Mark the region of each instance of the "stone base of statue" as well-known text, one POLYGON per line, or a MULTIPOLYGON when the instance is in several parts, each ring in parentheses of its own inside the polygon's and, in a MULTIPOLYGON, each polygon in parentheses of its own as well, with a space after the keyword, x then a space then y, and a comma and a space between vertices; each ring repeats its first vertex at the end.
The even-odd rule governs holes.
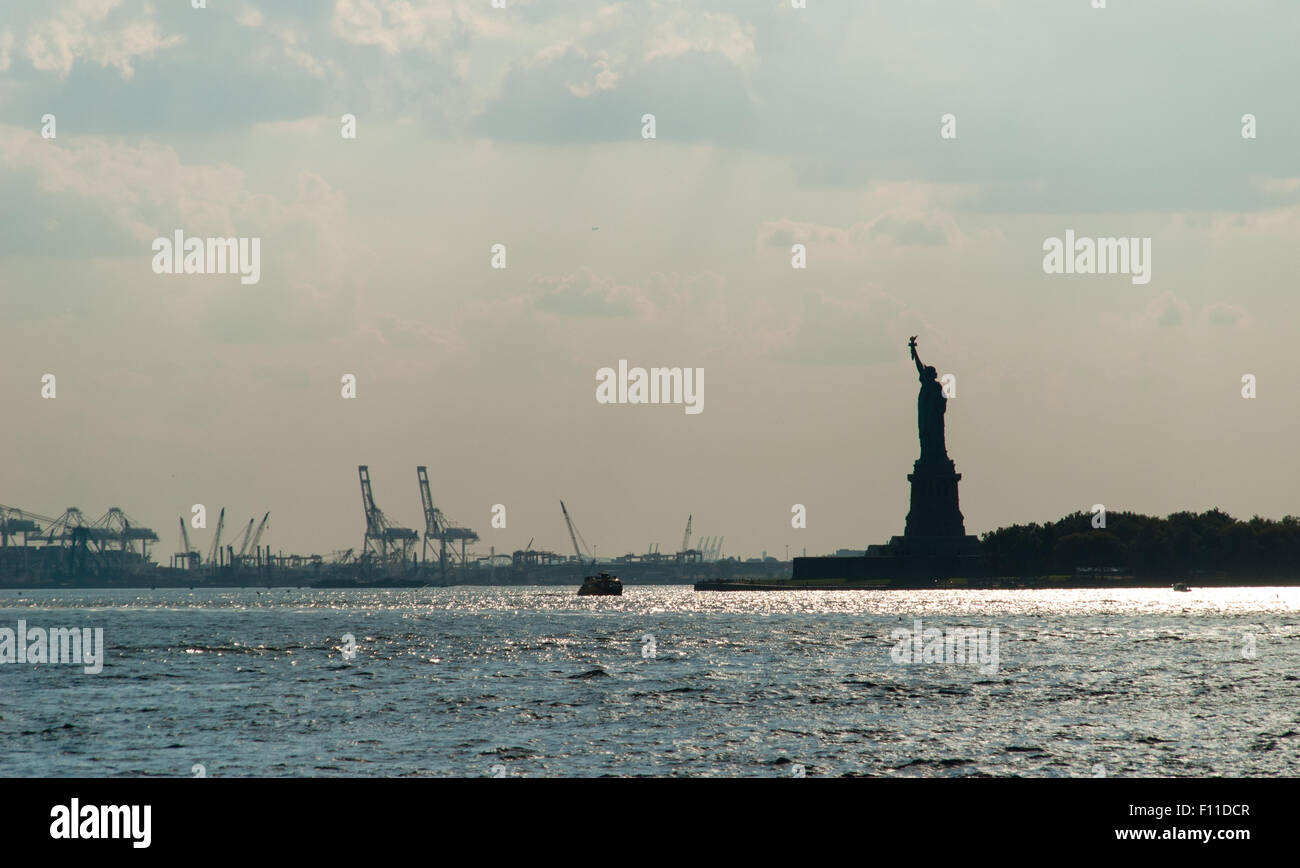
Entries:
POLYGON ((949 458, 917 462, 908 478, 911 483, 911 502, 903 535, 892 537, 887 544, 869 545, 864 555, 855 557, 807 557, 794 559, 792 583, 838 582, 865 587, 932 587, 947 580, 986 577, 988 572, 977 536, 965 534, 964 520, 959 508, 958 481, 962 478, 949 458))
POLYGON ((965 537, 964 520, 959 508, 958 483, 961 477, 951 459, 945 458, 940 460, 919 460, 914 463, 914 471, 907 477, 911 485, 910 508, 906 518, 904 537, 906 541, 918 541, 924 538, 942 539, 965 537))

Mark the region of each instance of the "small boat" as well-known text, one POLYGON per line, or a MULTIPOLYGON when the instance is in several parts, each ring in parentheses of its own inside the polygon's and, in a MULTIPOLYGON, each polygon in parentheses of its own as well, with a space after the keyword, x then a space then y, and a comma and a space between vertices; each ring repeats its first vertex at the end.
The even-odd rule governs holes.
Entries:
POLYGON ((1191 590, 1187 583, 1179 582, 1172 585, 1172 590, 1178 592, 1188 592, 1191 590))
POLYGON ((578 592, 578 596, 597 595, 621 595, 623 587, 619 578, 605 571, 601 571, 596 576, 586 576, 578 592))

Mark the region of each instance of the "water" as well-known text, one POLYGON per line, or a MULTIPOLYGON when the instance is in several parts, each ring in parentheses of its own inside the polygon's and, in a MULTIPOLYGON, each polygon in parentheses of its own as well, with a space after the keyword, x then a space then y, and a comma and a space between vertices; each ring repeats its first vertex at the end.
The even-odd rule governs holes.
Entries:
POLYGON ((413 776, 786 775, 1263 776, 1300 774, 1300 588, 1162 590, 699 593, 683 587, 629 587, 622 598, 579 598, 564 588, 470 588, 398 590, 0 591, 0 627, 103 627, 108 655, 100 675, 72 665, 1 664, 0 776, 194 775, 223 776, 413 776), (998 628, 996 672, 958 663, 895 663, 890 630, 910 628, 917 617, 929 628, 998 628), (346 659, 347 633, 355 636, 356 654, 346 659))

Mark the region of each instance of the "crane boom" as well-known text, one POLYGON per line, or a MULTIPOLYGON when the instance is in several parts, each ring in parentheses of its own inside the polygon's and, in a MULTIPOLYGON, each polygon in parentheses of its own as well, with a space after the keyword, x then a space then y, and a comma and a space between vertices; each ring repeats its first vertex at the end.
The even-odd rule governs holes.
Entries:
POLYGON ((421 497, 423 510, 426 522, 426 538, 440 536, 442 531, 439 520, 440 514, 433 502, 427 472, 427 466, 417 466, 417 473, 418 484, 421 497))
POLYGON ((685 552, 689 549, 692 527, 692 520, 693 516, 688 515, 688 521, 686 526, 680 551, 685 552))
POLYGON ((580 534, 576 529, 572 520, 563 501, 561 500, 561 506, 564 517, 578 561, 582 564, 586 561, 579 543, 580 534))
POLYGON ((188 536, 186 524, 183 517, 178 517, 181 532, 183 547, 183 552, 188 558, 192 551, 190 542, 188 536))
POLYGON ((246 554, 255 522, 255 517, 250 519, 240 539, 239 557, 242 557, 246 554))
POLYGON ((220 512, 209 557, 209 563, 215 566, 218 562, 218 555, 220 551, 220 543, 224 520, 225 509, 223 507, 220 512))
POLYGON ((256 554, 257 553, 261 538, 269 520, 269 510, 257 527, 257 528, 248 547, 256 554))

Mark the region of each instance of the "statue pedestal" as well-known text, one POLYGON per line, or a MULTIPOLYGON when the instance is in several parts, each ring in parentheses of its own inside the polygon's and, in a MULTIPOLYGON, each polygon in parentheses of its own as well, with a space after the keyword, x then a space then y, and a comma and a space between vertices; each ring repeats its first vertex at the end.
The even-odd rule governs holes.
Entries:
POLYGON ((964 520, 959 508, 958 485, 961 475, 955 471, 955 464, 950 458, 938 461, 915 461, 913 474, 907 475, 911 485, 910 509, 907 515, 903 541, 911 547, 932 549, 931 542, 936 539, 965 539, 964 520))
POLYGON ((933 588, 938 580, 953 578, 976 580, 988 575, 988 567, 981 553, 981 543, 976 536, 966 534, 958 499, 959 475, 952 460, 917 461, 908 479, 911 483, 911 507, 907 517, 904 535, 892 537, 887 544, 869 545, 862 557, 807 557, 794 559, 792 580, 799 582, 844 582, 850 587, 933 588))

